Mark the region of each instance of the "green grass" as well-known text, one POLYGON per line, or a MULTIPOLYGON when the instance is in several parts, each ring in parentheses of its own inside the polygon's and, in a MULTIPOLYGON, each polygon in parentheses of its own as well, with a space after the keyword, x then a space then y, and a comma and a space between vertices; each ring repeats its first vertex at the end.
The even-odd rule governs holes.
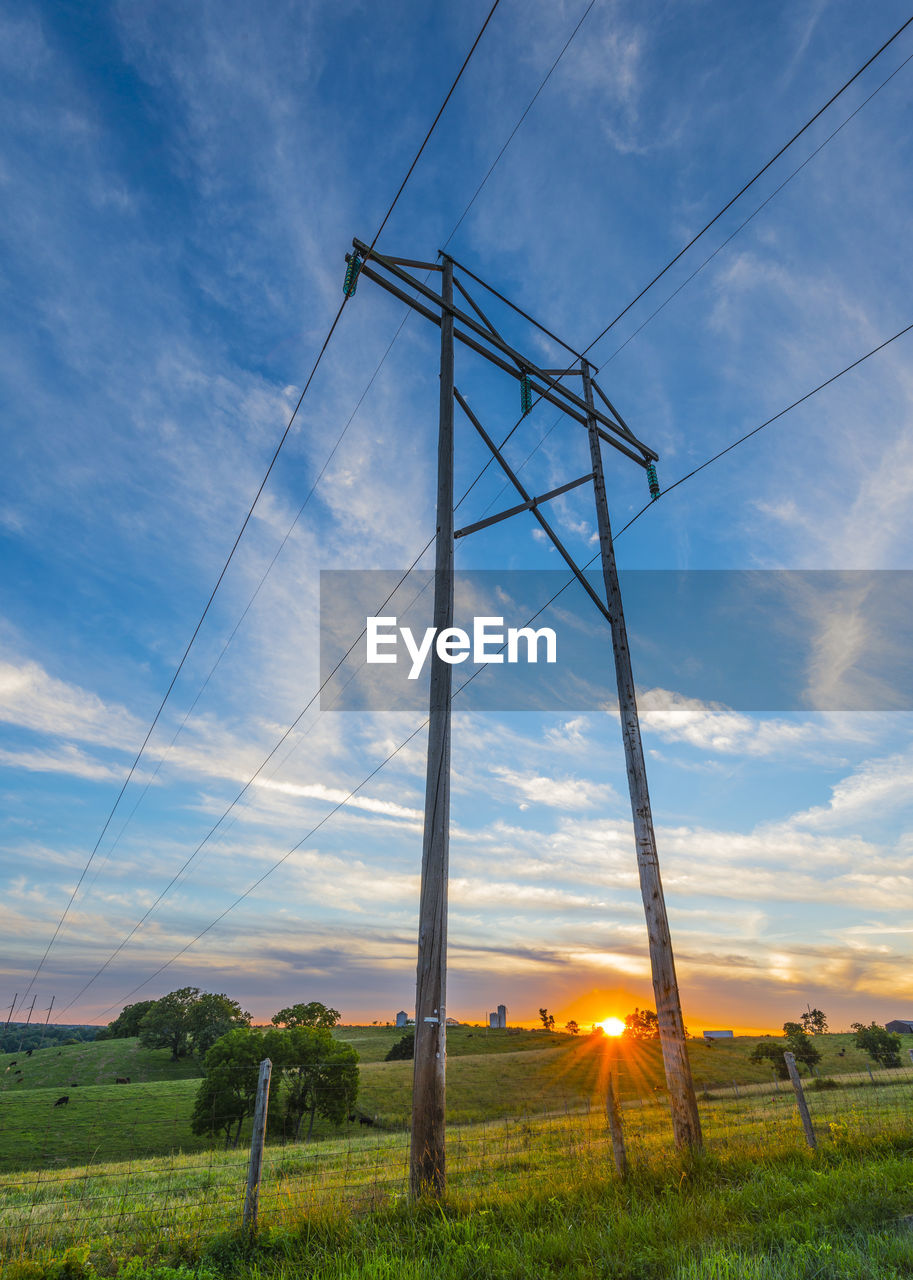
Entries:
POLYGON ((35 1050, 31 1057, 14 1053, 0 1055, 0 1098, 7 1093, 16 1093, 35 1088, 52 1088, 64 1092, 73 1087, 113 1084, 117 1077, 129 1077, 132 1082, 175 1080, 202 1077, 200 1063, 189 1057, 174 1062, 168 1050, 144 1049, 136 1038, 126 1039, 94 1042, 35 1050), (17 1066, 22 1073, 18 1083, 16 1073, 17 1066))
MULTIPOLYGON (((818 1152, 806 1149, 791 1101, 780 1093, 703 1104, 707 1153, 694 1159, 671 1151, 668 1112, 659 1102, 623 1112, 633 1172, 624 1184, 614 1175, 603 1116, 591 1115, 509 1121, 451 1129, 448 1144, 448 1195, 443 1206, 411 1206, 405 1194, 409 1140, 403 1134, 360 1134, 317 1144, 267 1148, 261 1204, 262 1238, 254 1251, 243 1249, 237 1232, 247 1153, 209 1152, 128 1164, 113 1163, 43 1175, 25 1172, 7 1180, 0 1201, 0 1252, 9 1261, 2 1280, 35 1280, 54 1273, 44 1263, 79 1245, 102 1275, 129 1274, 129 1256, 138 1256, 151 1277, 159 1264, 201 1266, 203 1277, 222 1275, 257 1280, 441 1277, 604 1277, 676 1280, 888 1280, 913 1275, 913 1233, 887 1223, 913 1211, 913 1138, 909 1102, 867 1084, 815 1095, 809 1100, 822 1137, 818 1152)), ((78 1280, 80 1261, 74 1254, 71 1267, 54 1280, 78 1280)))
MULTIPOLYGON (((208 1142, 190 1132, 189 1121, 198 1084, 198 1065, 192 1060, 172 1061, 167 1050, 143 1050, 136 1040, 121 1040, 37 1052, 24 1063, 25 1083, 16 1086, 0 1064, 0 1169, 51 1168, 93 1161, 201 1150, 208 1142), (131 1076, 130 1086, 109 1083, 120 1074, 131 1076), (70 1104, 57 1108, 53 1102, 66 1093, 70 1104)), ((570 1113, 603 1106, 606 1072, 611 1064, 624 1101, 663 1096, 660 1047, 601 1038, 560 1036, 534 1032, 511 1033, 459 1027, 448 1034, 448 1121, 461 1124, 547 1113, 570 1113)), ((341 1028, 339 1034, 363 1054, 358 1111, 376 1118, 378 1128, 399 1131, 409 1124, 412 1062, 383 1062, 383 1055, 397 1035, 393 1028, 341 1028)), ((772 1091, 770 1071, 748 1061, 753 1039, 708 1051, 695 1042, 689 1046, 699 1089, 715 1099, 726 1099, 737 1088, 744 1097, 772 1091), (702 1052, 724 1067, 716 1083, 696 1075, 702 1052)), ((850 1037, 823 1037, 824 1065, 836 1063, 838 1081, 856 1060, 848 1053, 840 1059, 839 1049, 850 1037)), ((910 1086, 910 1068, 891 1072, 875 1067, 872 1073, 880 1088, 910 1086)), ((319 1120, 314 1130, 317 1139, 335 1138, 338 1130, 319 1120)))

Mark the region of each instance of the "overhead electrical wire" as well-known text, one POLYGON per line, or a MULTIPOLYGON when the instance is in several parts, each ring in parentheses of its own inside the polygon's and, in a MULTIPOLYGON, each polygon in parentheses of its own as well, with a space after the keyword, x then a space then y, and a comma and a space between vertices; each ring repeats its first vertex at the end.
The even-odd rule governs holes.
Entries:
MULTIPOLYGON (((406 307, 394 335, 374 369, 359 398, 273 556, 260 578, 254 591, 208 672, 192 702, 110 847, 95 871, 88 887, 90 891, 119 843, 215 673, 249 611, 255 602, 324 475, 411 314, 411 308, 406 307)), ((548 81, 570 46, 597 0, 591 0, 545 75, 445 240, 444 247, 449 244, 510 145, 548 81)))
MULTIPOLYGON (((312 382, 336 329, 350 295, 344 292, 343 298, 326 334, 297 402, 273 454, 220 573, 140 747, 132 763, 83 870, 58 921, 53 934, 29 982, 23 1001, 31 990, 41 971, 125 792, 131 780, 233 558, 312 382)), ((439 121, 474 54, 501 0, 494 0, 462 64, 410 164, 371 241, 365 261, 369 259, 439 121)))
MULTIPOLYGON (((97 1016, 101 1017, 119 1006, 170 966, 248 897, 356 795, 425 728, 428 722, 427 718, 415 729, 311 828, 307 833, 189 942, 141 983, 116 1001, 97 1016)), ((870 350, 708 459, 684 475, 663 491, 663 495, 670 492, 850 372, 906 334, 913 331, 912 323, 870 350)), ((552 595, 524 624, 527 628, 577 580, 572 574, 559 590, 552 595)), ((650 502, 613 536, 614 543, 655 503, 650 502)), ((452 693, 451 702, 485 669, 480 666, 452 693)), ((602 553, 598 552, 581 567, 590 568, 602 553)), ((410 569, 400 582, 404 581, 410 569)))
MULTIPOLYGON (((650 313, 606 359, 601 367, 605 369, 649 323, 695 279, 733 239, 753 221, 773 200, 859 113, 913 58, 911 53, 786 177, 700 264, 693 272, 674 289, 654 311, 650 313)), ((564 418, 559 415, 526 456, 515 468, 517 475, 522 471, 564 418)), ((505 483, 481 514, 483 518, 509 487, 509 483, 505 483)))
MULTIPOLYGON (((868 67, 872 65, 877 58, 888 48, 911 23, 913 23, 913 16, 911 16, 905 23, 901 25, 889 39, 885 41, 875 53, 869 57, 865 63, 840 87, 828 100, 795 134, 779 149, 771 159, 767 161, 765 165, 755 173, 755 174, 747 183, 743 185, 737 193, 722 207, 716 215, 707 222, 701 230, 697 232, 677 254, 663 267, 661 271, 656 274, 653 278, 635 297, 622 311, 618 313, 615 317, 585 349, 584 347, 584 355, 591 351, 594 346, 603 339, 606 335, 614 326, 627 312, 631 310, 634 305, 648 292, 650 288, 662 278, 684 255, 718 220, 733 206, 740 197, 752 187, 755 183, 776 161, 808 130, 815 121, 819 119, 826 110, 847 90, 859 77, 868 67)), ((370 253, 374 248, 379 237, 389 217, 393 207, 398 199, 404 188, 406 181, 408 181, 408 178, 414 168, 422 149, 423 149, 430 135, 433 130, 434 126, 439 118, 456 85, 456 80, 452 86, 447 98, 441 108, 436 118, 424 140, 417 156, 410 168, 409 172, 403 182, 394 200, 383 221, 370 246, 368 255, 366 257, 366 261, 370 253)), ((561 58, 566 50, 569 46, 573 38, 576 34, 590 10, 593 7, 592 2, 584 13, 574 30, 570 38, 566 43, 564 47, 550 70, 546 76, 545 79, 537 92, 534 96, 530 104, 530 108, 544 85, 547 81, 558 62, 561 58)), ((797 173, 804 165, 806 163, 826 144, 826 142, 830 140, 830 137, 833 137, 836 132, 839 132, 839 128, 844 127, 842 125, 830 135, 828 139, 825 139, 825 142, 820 145, 812 155, 808 157, 806 161, 801 165, 799 167, 794 173, 790 175, 790 178, 787 178, 785 182, 780 185, 775 192, 773 192, 763 204, 754 212, 756 213, 762 208, 764 207, 764 204, 768 203, 771 198, 777 193, 777 191, 781 190, 784 185, 794 176, 796 171, 797 173)), ((456 225, 458 227, 463 218, 471 205, 474 201, 479 192, 484 185, 494 168, 498 160, 503 153, 506 148, 507 144, 505 144, 501 151, 496 159, 495 164, 493 164, 480 185, 463 214, 461 216, 456 225)), ((461 505, 462 503, 475 486, 486 472, 491 464, 493 460, 489 459, 485 465, 476 477, 472 482, 467 490, 464 494, 457 506, 461 505)), ((464 70, 467 63, 473 52, 478 41, 481 37, 482 32, 484 32, 485 27, 490 19, 497 5, 498 0, 496 2, 489 14, 487 19, 485 23, 480 31, 472 50, 470 50, 470 53, 467 57, 466 62, 464 62, 463 67, 458 75, 457 80, 459 79, 459 75, 462 75, 462 71, 464 70)), ((504 439, 499 446, 502 450, 504 446, 509 440, 513 434, 515 432, 526 415, 524 414, 517 420, 511 429, 504 438, 504 439)), ((684 477, 680 480, 675 482, 675 485, 671 486, 665 490, 663 490, 663 493, 666 493, 670 491, 679 484, 684 482, 685 479, 690 478, 690 474, 696 474, 698 469, 699 470, 703 468, 697 468, 694 472, 690 473, 688 477, 684 477)), ((498 294, 496 290, 494 290, 478 277, 474 276, 472 277, 475 279, 487 289, 498 297, 502 297, 502 295, 498 294)), ((860 110, 862 106, 874 96, 874 92, 858 107, 856 109, 843 123, 846 124, 848 120, 860 110)), ((510 137, 508 140, 508 144, 514 135, 528 112, 529 106, 521 118, 510 137)), ((629 523, 625 528, 629 527, 639 516, 643 514, 643 513, 652 503, 646 506, 639 512, 635 516, 629 523)), ((570 365, 555 381, 557 382, 561 380, 561 378, 565 376, 573 370, 574 366, 570 365)), ((341 313, 347 299, 344 298, 343 304, 342 304, 335 320, 333 326, 330 331, 332 335, 332 331, 341 313)), ((267 757, 267 761, 273 755, 275 751, 281 743, 281 741, 284 741, 287 736, 287 733, 280 742, 274 750, 269 754, 271 755, 267 757)), ((405 322, 405 316, 402 322, 401 321, 400 329, 394 337, 393 341, 395 342, 397 336, 402 327, 405 322)), ((842 376, 842 372, 843 373, 848 371, 849 368, 855 367, 855 364, 852 366, 848 366, 847 370, 841 371, 841 373, 834 376, 836 378, 842 376)), ((876 353, 874 351, 869 353, 858 361, 856 363, 861 363, 862 360, 867 359, 869 355, 876 353)), ((770 424, 766 423, 760 427, 755 429, 755 432, 749 434, 749 435, 754 434, 765 426, 770 424)), ((898 67, 892 74, 892 76, 890 76, 886 79, 890 80, 894 74, 902 68, 898 67)), ((887 80, 874 91, 876 94, 883 86, 887 81, 887 80)), ((388 354, 391 346, 392 347, 393 344, 392 341, 385 354, 384 358, 386 358, 386 354, 388 354)), ((710 460, 701 466, 711 465, 709 463, 715 460, 715 458, 710 460)), ((808 396, 802 398, 807 399, 811 395, 815 394, 814 390, 813 392, 808 393, 808 396)), ((448 239, 447 243, 448 243, 455 231, 456 226, 448 239)), ((787 409, 782 411, 780 415, 776 415, 779 417, 784 413, 790 411, 787 409)), ((738 443, 742 443, 739 441, 728 448, 735 448, 738 443)), ((306 391, 311 379, 309 378, 305 388, 305 392, 306 391)), ((832 381, 835 379, 830 379, 828 383, 822 384, 822 387, 828 385, 830 381, 832 381)), ((353 643, 353 649, 356 643, 357 645, 359 637, 353 643)), ((592 564, 597 557, 594 557, 594 559, 587 563, 592 564)), ((37 977, 37 969, 35 974, 32 980, 34 983, 34 977, 37 977)), ((740 226, 733 235, 737 233, 741 228, 740 226)), ((901 336, 901 334, 896 334, 895 338, 901 336)), ((411 567, 410 569, 405 576, 408 576, 408 573, 411 572, 411 567)), ((775 418, 770 420, 771 422, 776 420, 776 416, 775 418)), ((617 536, 621 536, 619 534, 625 530, 621 530, 617 536)), ((517 310, 521 310, 519 308, 515 307, 513 308, 517 310)), ((905 65, 908 58, 901 66, 905 65)), ((506 299, 502 299, 506 302, 510 301, 506 299)), ((894 340, 894 338, 888 340, 890 342, 894 340)), ((880 347, 875 349, 876 351, 881 349, 880 347)), ((59 932, 60 925, 59 924, 57 932, 59 932)), ((796 404, 803 402, 801 401, 797 401, 796 404)), ((728 240, 723 242, 728 244, 728 240)), ((706 263, 702 264, 702 267, 707 264, 706 263)), ((724 453, 728 451, 728 449, 723 451, 724 453)), ((426 548, 431 543, 426 544, 426 548)), ((414 564, 418 562, 416 560, 412 567, 414 567, 414 564)), ((320 356, 318 356, 318 361, 319 363, 320 356)), ((235 552, 233 547, 232 554, 235 552)), ((50 949, 50 945, 49 943, 48 952, 50 949)), ((514 307, 514 304, 508 304, 514 307)), ((320 354, 322 356, 323 352, 322 350, 320 354)), ((822 388, 816 388, 817 391, 822 388)), ((794 405, 789 407, 791 408, 796 406, 794 405)), ((304 391, 301 398, 303 399, 304 391)), ((71 899, 70 906, 72 903, 72 897, 71 899)), ((324 347, 325 350, 326 344, 325 342, 324 347)), ((313 378, 313 370, 311 376, 313 378)), ((262 485, 260 490, 262 493, 262 485)), ((75 890, 73 896, 75 898, 75 890)), ((745 221, 750 221, 750 218, 745 221)), ((720 248, 724 247, 721 244, 720 248)), ((693 276, 688 278, 690 279, 694 277, 693 276)), ((328 336, 327 343, 329 339, 329 334, 328 336)), ((250 512, 247 518, 249 519, 250 512)), ((177 672, 174 678, 176 679, 177 672)), ((301 402, 299 399, 299 406, 301 402)), ((199 630, 199 623, 197 628, 199 630)), ((314 697, 318 696, 320 691, 318 691, 318 695, 314 697)), ((45 958, 46 958, 47 953, 46 951, 45 958)), ((744 226, 745 222, 741 225, 744 226)), ((732 235, 728 238, 731 239, 732 235)), ((907 331, 903 330, 902 333, 907 331)), ((755 216, 753 213, 751 216, 755 216)), ((719 250, 715 251, 719 253, 719 250)), ((701 268, 698 268, 698 272, 701 268)), ((693 273, 697 275, 697 272, 693 273)), ((526 317, 530 319, 532 317, 526 317)), ((747 435, 745 438, 749 438, 747 435)), ((275 456, 273 460, 275 462, 275 456)), ((272 467, 272 463, 269 465, 272 467)), ((259 491, 257 496, 259 497, 259 491)), ((237 541, 235 545, 237 547, 237 541)), ((424 552, 420 553, 424 555, 424 552)), ((223 571, 223 577, 224 575, 224 569, 223 571)), ((351 648, 350 650, 347 652, 351 652, 351 648)), ((294 722, 298 724, 298 721, 294 722)), ((147 742, 148 740, 148 734, 147 736, 147 742)), ((520 312, 524 315, 525 313, 520 312)), ((251 510, 254 508, 252 506, 251 510)), ((207 609, 209 607, 207 604, 207 609)), ((321 685, 321 690, 323 687, 321 685)), ((290 729, 288 732, 292 731, 290 729)), ((264 765, 266 762, 264 760, 264 765)), ((98 847, 96 844, 96 849, 98 847)), ((39 964, 39 969, 41 967, 39 964)), ((714 255, 711 255, 712 258, 714 255)), ((538 403, 538 400, 535 402, 538 403)), ((472 274, 471 272, 468 274, 472 274)), ((710 259, 706 260, 709 261, 710 259)), ((281 449, 281 442, 280 447, 281 449)), ((265 485, 265 478, 264 483, 265 485)), ((226 567, 227 569, 227 562, 226 567)), ((211 597, 210 602, 211 604, 211 597)), ((94 850, 93 855, 94 857, 94 850)), ((78 884, 77 889, 78 891, 78 884)), ((55 936, 56 938, 56 931, 55 936)), ((30 987, 31 989, 31 982, 30 987)), ((887 344, 882 345, 888 345, 887 344)), ((316 364, 315 367, 316 370, 316 364)), ((296 410, 297 413, 297 407, 296 410)), ((255 501, 256 504, 256 498, 255 501)), ((221 576, 220 579, 221 582, 221 576)), ((573 581, 573 579, 570 580, 573 581)), ((202 623, 202 617, 201 620, 202 623)), ((185 655, 186 658, 186 652, 185 655)), ((172 684, 173 687, 173 681, 172 684)), ((151 734, 151 728, 150 731, 151 734)), ((91 863, 91 857, 90 860, 91 863)), ((53 944, 53 938, 52 941, 53 944)))
MULTIPOLYGON (((297 512, 280 544, 262 575, 254 591, 219 653, 166 749, 159 761, 154 772, 144 787, 134 806, 106 854, 101 866, 97 868, 90 885, 94 885, 101 871, 111 856, 168 755, 187 723, 189 718, 199 701, 237 632, 254 603, 322 478, 339 448, 360 407, 402 331, 405 324, 412 311, 406 307, 402 320, 365 386, 355 406, 297 512)), ((244 794, 272 757, 323 691, 336 669, 334 668, 313 697, 288 729, 245 786, 232 802, 216 824, 196 847, 193 853, 144 915, 131 930, 116 950, 64 1010, 69 1009, 113 959, 162 900, 188 867, 244 794)), ((454 225, 444 244, 449 244, 464 219, 486 184, 528 115, 532 107, 561 61, 597 1, 591 0, 562 48, 551 64, 548 70, 484 176, 454 225)), ((541 326, 523 311, 505 299, 518 312, 533 323, 541 326)), ((406 575, 411 572, 429 546, 429 542, 413 563, 406 575)), ((342 660, 343 662, 362 636, 358 636, 342 660)), ((280 767, 297 747, 300 743, 295 745, 280 763, 280 767)), ((471 490, 471 486, 457 505, 457 510, 471 490)), ((380 231, 377 232, 371 247, 373 248, 380 231)), ((423 587, 417 595, 421 595, 425 588, 423 587)))

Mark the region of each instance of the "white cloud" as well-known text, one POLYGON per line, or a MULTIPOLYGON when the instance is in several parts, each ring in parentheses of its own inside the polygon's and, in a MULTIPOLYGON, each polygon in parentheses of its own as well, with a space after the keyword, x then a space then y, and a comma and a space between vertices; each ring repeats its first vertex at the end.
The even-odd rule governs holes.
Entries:
POLYGON ((24 728, 61 737, 129 750, 137 747, 141 738, 139 722, 122 705, 108 705, 96 694, 52 676, 38 662, 0 660, 0 719, 24 728))

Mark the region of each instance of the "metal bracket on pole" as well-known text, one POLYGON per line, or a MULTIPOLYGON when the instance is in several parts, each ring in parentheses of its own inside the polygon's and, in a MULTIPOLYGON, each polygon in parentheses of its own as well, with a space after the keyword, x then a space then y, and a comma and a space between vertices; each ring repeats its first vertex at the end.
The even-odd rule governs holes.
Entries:
POLYGON ((500 522, 524 511, 532 510, 542 504, 566 493, 593 479, 592 472, 588 474, 537 497, 532 498, 520 504, 455 531, 454 538, 463 537, 500 522))

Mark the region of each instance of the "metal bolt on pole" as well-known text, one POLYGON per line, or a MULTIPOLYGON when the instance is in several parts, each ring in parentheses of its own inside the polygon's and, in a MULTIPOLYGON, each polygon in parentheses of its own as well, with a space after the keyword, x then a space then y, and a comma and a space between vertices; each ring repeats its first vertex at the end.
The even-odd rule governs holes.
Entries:
MULTIPOLYGON (((446 1180, 445 1148, 447 880, 449 860, 450 765, 452 666, 441 660, 435 648, 431 649, 430 700, 416 992, 411 1148, 410 1153, 410 1193, 414 1197, 443 1195, 446 1180)), ((441 277, 441 346, 434 624, 438 633, 453 626, 453 571, 454 547, 453 490, 454 450, 454 337, 452 260, 444 256, 441 277)))
POLYGON ((243 1214, 242 1227, 243 1231, 252 1233, 256 1231, 259 1205, 259 1196, 271 1074, 271 1059, 264 1059, 260 1064, 252 1132, 247 1184, 243 1214))
POLYGON ((632 811, 640 883, 646 917, 653 984, 665 1074, 669 1093, 675 1142, 679 1148, 700 1148, 702 1137, 694 1086, 688 1056, 670 933, 661 880, 630 657, 609 516, 598 426, 595 416, 590 364, 582 359, 581 370, 588 415, 587 427, 590 447, 600 549, 615 664, 621 722, 632 811))

